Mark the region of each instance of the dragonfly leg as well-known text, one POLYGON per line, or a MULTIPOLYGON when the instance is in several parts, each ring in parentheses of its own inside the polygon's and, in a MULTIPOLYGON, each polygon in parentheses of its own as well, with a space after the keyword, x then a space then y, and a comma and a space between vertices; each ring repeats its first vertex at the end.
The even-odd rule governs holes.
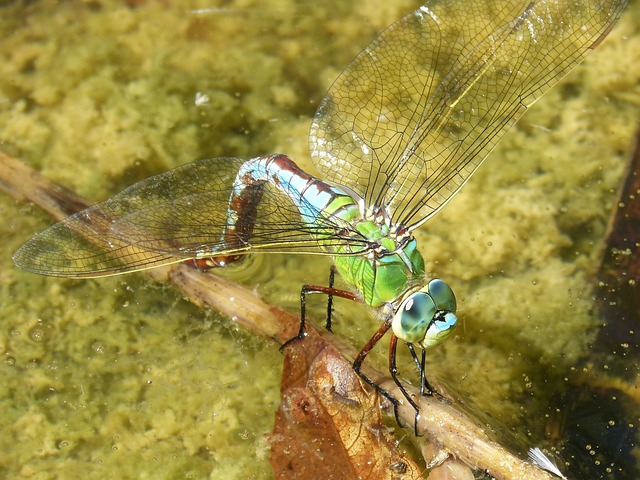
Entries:
POLYGON ((428 396, 433 395, 437 393, 433 387, 431 386, 426 377, 425 363, 426 359, 426 350, 422 349, 421 357, 419 358, 415 351, 413 344, 407 342, 407 346, 416 365, 417 366, 421 381, 420 392, 420 396, 428 396))
MULTIPOLYGON (((331 327, 331 323, 333 310, 333 294, 329 292, 327 303, 327 313, 325 327, 328 331, 332 331, 331 327)), ((329 288, 333 289, 334 285, 336 269, 335 265, 331 265, 330 269, 329 282, 329 288)))
MULTIPOLYGON (((398 371, 396 363, 397 346, 398 338, 395 334, 392 334, 390 341, 389 352, 389 371, 392 378, 406 399, 415 410, 414 425, 414 431, 416 436, 419 436, 417 425, 419 413, 419 407, 415 401, 410 396, 400 381, 397 376, 398 371)), ((396 414, 396 421, 402 426, 399 420, 396 414)), ((416 352, 411 352, 413 356, 416 352)), ((417 360, 416 356, 413 360, 417 360)))
MULTIPOLYGON (((280 347, 280 351, 293 342, 300 340, 305 337, 306 311, 306 296, 310 294, 323 294, 328 295, 331 300, 328 306, 328 316, 332 310, 332 304, 333 296, 344 298, 354 301, 359 302, 361 301, 359 297, 352 292, 333 288, 332 286, 303 285, 301 289, 300 302, 300 325, 297 335, 288 340, 280 347)), ((332 269, 330 276, 330 284, 332 285, 335 273, 332 269)), ((327 323, 330 330, 330 322, 327 323)))
POLYGON ((282 352, 285 348, 291 344, 304 338, 305 334, 306 310, 306 291, 307 285, 303 285, 301 290, 300 301, 300 315, 299 330, 297 334, 293 337, 289 339, 284 343, 280 346, 279 351, 282 352))
MULTIPOLYGON (((398 412, 398 400, 368 377, 361 371, 361 367, 367 355, 391 327, 391 320, 386 320, 360 351, 356 357, 353 364, 353 369, 359 377, 383 396, 393 405, 394 413, 395 418, 399 425, 402 425, 399 419, 398 412)), ((398 380, 394 376, 394 381, 399 384, 398 380)), ((403 387, 401 385, 400 388, 404 391, 403 387)), ((404 395, 408 397, 406 391, 404 395)), ((413 405, 415 403, 410 400, 413 405)), ((394 334, 392 338, 396 337, 394 334)))

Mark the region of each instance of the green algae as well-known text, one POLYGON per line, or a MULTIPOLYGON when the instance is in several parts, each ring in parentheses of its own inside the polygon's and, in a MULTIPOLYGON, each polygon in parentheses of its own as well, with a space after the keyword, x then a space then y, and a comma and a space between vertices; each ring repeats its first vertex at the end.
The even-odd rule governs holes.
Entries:
MULTIPOLYGON (((333 79, 374 33, 415 7, 415 2, 350 2, 302 3, 282 0, 270 2, 135 2, 39 3, 3 6, 0 81, 0 141, 3 149, 87 197, 97 201, 144 177, 197 158, 226 155, 247 158, 281 150, 307 168, 306 134, 316 105, 333 79)), ((9 258, 18 245, 50 222, 35 210, 3 196, 0 256, 0 352, 3 356, 0 472, 7 478, 270 478, 267 438, 278 401, 280 357, 275 346, 235 330, 233 321, 195 308, 171 291, 136 276, 86 281, 41 278, 16 270, 9 258)), ((456 338, 429 355, 430 378, 514 429, 528 416, 545 415, 523 400, 546 395, 548 367, 566 377, 591 341, 599 321, 591 315, 591 285, 608 216, 638 112, 628 97, 638 94, 639 72, 628 66, 639 65, 638 7, 633 4, 610 39, 583 65, 530 111, 458 196, 418 234, 428 270, 446 280, 457 293, 463 323, 456 338)), ((301 283, 326 283, 327 260, 275 257, 247 275, 269 301, 296 310, 301 283)), ((337 301, 336 331, 358 344, 373 333, 376 323, 365 310, 337 301)), ((385 365, 383 346, 371 359, 385 365)), ((317 300, 317 318, 322 318, 322 300, 317 300)))

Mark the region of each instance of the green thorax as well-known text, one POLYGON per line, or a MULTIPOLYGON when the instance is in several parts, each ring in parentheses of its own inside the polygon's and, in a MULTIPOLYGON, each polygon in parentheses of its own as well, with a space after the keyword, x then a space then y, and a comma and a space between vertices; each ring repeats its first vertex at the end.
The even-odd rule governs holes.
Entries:
MULTIPOLYGON (((390 234, 388 226, 378 224, 372 221, 361 221, 355 225, 356 230, 370 241, 378 243, 381 248, 364 256, 357 256, 337 255, 334 259, 336 268, 345 281, 359 290, 365 303, 373 307, 377 307, 389 302, 393 302, 403 295, 424 273, 424 260, 416 248, 417 244, 416 240, 412 238, 400 241, 390 234), (403 243, 402 247, 398 248, 403 243)), ((336 249, 336 253, 346 253, 350 250, 349 245, 336 249)))

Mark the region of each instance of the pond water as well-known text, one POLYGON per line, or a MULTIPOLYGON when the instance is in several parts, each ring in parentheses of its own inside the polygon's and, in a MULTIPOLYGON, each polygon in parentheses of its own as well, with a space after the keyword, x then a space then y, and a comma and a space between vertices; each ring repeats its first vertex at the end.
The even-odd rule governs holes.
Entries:
MULTIPOLYGON (((593 478, 634 478, 630 432, 638 426, 638 397, 616 404, 609 389, 621 383, 600 381, 597 402, 586 405, 579 398, 597 388, 584 369, 603 357, 588 356, 601 322, 594 310, 592 290, 608 221, 640 111, 640 4, 635 0, 605 43, 522 119, 454 200, 416 234, 430 274, 445 279, 456 291, 462 324, 454 339, 428 354, 429 379, 492 429, 495 438, 522 452, 533 446, 557 447, 573 467, 593 478), (566 420, 593 427, 581 430, 559 427, 566 420), (610 420, 629 428, 606 436, 610 420), (626 433, 623 455, 615 444, 626 433)), ((352 0, 317 2, 278 0, 123 2, 97 0, 90 2, 11 2, 1 5, 0 148, 88 198, 98 201, 143 178, 198 158, 220 156, 251 157, 282 151, 310 170, 307 140, 310 121, 327 88, 347 64, 383 28, 420 5, 414 1, 352 0)), ((2 195, 0 259, 0 353, 2 357, 0 471, 6 478, 270 478, 268 438, 279 399, 281 356, 275 344, 251 337, 215 312, 199 310, 172 291, 136 275, 85 281, 37 277, 14 268, 10 257, 18 246, 51 222, 35 208, 2 195)), ((255 260, 231 273, 273 303, 297 311, 301 284, 326 284, 328 259, 275 255, 255 260)), ((360 346, 377 327, 365 308, 337 300, 335 331, 360 346)), ((625 386, 638 379, 638 357, 627 366, 625 386)), ((385 347, 381 345, 368 361, 385 365, 385 347)), ((313 317, 322 320, 323 300, 312 300, 313 317)), ((410 373, 410 358, 398 361, 410 373)))

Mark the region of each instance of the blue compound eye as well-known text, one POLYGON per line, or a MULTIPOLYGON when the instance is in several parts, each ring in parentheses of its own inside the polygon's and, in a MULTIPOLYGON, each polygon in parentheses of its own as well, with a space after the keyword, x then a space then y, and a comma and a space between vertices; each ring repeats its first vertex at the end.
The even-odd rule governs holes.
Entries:
POLYGON ((408 343, 421 342, 425 337, 428 328, 436 313, 436 304, 430 295, 422 291, 418 291, 408 296, 401 304, 392 321, 392 329, 394 334, 400 339, 408 343))
POLYGON ((438 279, 434 279, 425 287, 419 291, 411 294, 403 301, 393 317, 392 324, 393 333, 400 339, 409 343, 416 343, 424 349, 441 343, 452 335, 457 323, 455 312, 457 307, 455 296, 451 288, 444 282, 438 279))
POLYGON ((419 344, 424 349, 440 344, 450 337, 454 332, 457 322, 457 318, 455 314, 448 312, 439 311, 431 324, 430 324, 424 337, 419 344))
POLYGON ((428 283, 427 289, 428 293, 435 303, 437 310, 442 311, 446 311, 454 313, 456 312, 457 306, 455 295, 449 285, 439 279, 435 279, 428 283))

